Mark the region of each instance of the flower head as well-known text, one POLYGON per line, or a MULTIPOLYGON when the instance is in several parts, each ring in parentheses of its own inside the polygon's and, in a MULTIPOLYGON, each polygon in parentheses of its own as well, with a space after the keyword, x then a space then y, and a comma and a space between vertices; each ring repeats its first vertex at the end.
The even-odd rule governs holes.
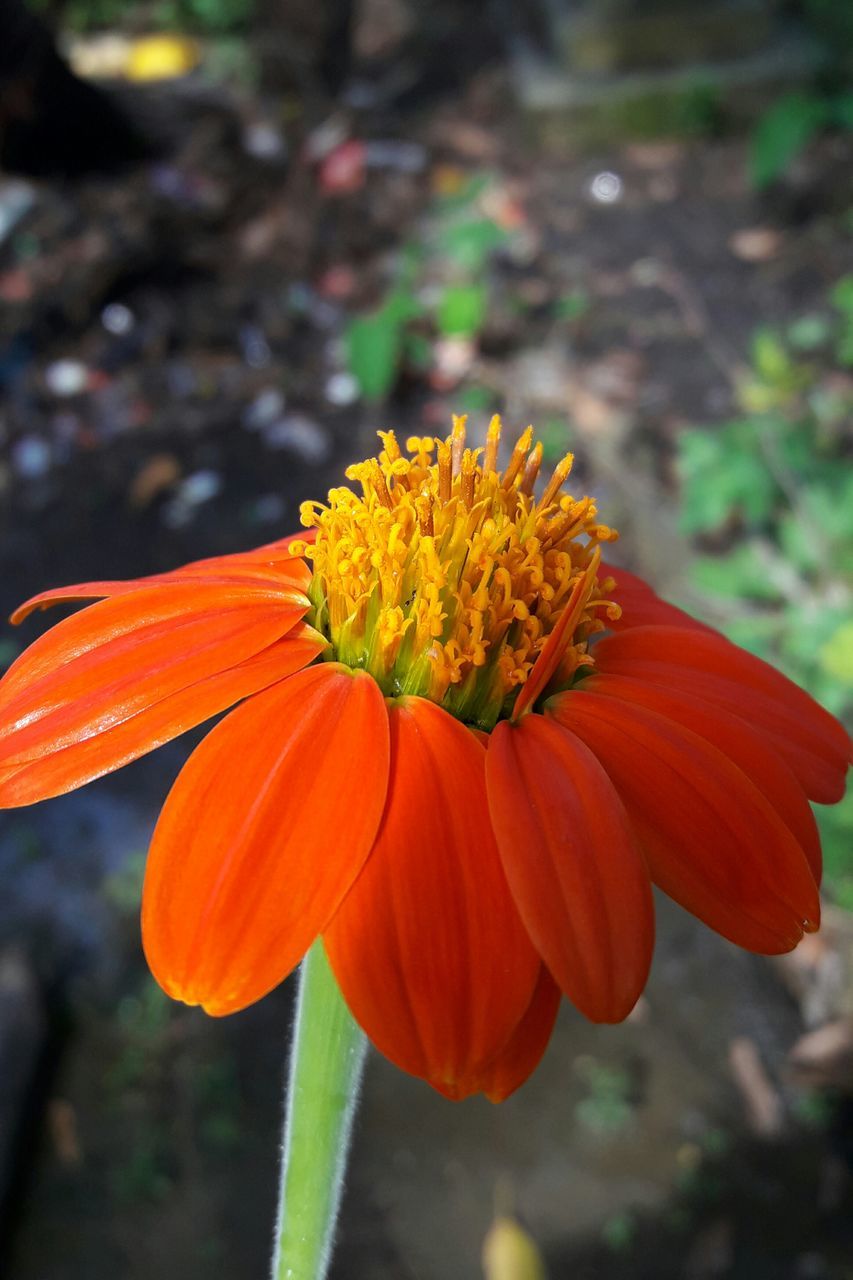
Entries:
POLYGON ((436 701, 458 719, 489 731, 512 702, 546 642, 568 612, 572 614, 571 632, 562 651, 566 675, 588 661, 587 640, 603 625, 596 612, 609 605, 597 576, 600 543, 614 540, 615 532, 597 522, 595 503, 587 497, 577 501, 561 491, 573 462, 570 454, 560 463, 538 499, 534 490, 542 459, 541 444, 532 448, 532 428, 523 433, 504 472, 497 471, 500 419, 491 420, 485 450, 466 448, 465 419, 457 418, 448 440, 412 437, 403 456, 393 433, 380 433, 384 447, 379 456, 349 468, 347 477, 361 486, 361 495, 346 486, 330 491, 328 505, 303 503, 302 523, 316 528, 315 542, 291 547, 311 559, 313 619, 341 661, 369 672, 388 696, 416 695, 436 701))
POLYGON ((0 681, 0 805, 20 805, 60 794, 113 769, 239 702, 193 752, 166 801, 153 838, 143 898, 143 941, 153 973, 171 995, 223 1015, 259 999, 288 974, 319 935, 353 1015, 386 1056, 453 1098, 480 1091, 500 1100, 529 1076, 547 1045, 562 993, 594 1021, 619 1021, 630 1011, 645 983, 653 944, 652 882, 731 941, 764 954, 786 951, 819 922, 820 848, 809 799, 829 803, 841 798, 851 742, 839 723, 781 674, 661 599, 643 581, 600 559, 615 534, 598 520, 594 502, 564 493, 571 457, 536 492, 542 452, 527 431, 499 471, 500 422, 492 420, 483 450, 467 448, 462 418, 446 440, 410 439, 405 454, 389 431, 378 456, 348 470, 359 490, 342 487, 302 509, 309 535, 138 581, 90 583, 37 596, 14 616, 67 599, 102 598, 37 639, 0 681))

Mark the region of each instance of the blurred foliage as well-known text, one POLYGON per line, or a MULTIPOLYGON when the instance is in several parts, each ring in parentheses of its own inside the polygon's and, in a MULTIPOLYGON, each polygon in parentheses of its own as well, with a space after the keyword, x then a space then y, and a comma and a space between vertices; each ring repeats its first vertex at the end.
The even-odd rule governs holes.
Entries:
POLYGON ((110 1193, 118 1205, 163 1201, 196 1176, 199 1160, 227 1162, 241 1142, 243 1101, 234 1061, 229 1051, 205 1029, 191 1013, 168 997, 147 974, 118 1004, 98 1067, 102 1100, 110 1116, 112 1158, 109 1169, 110 1193))
POLYGON ((850 88, 850 52, 853 47, 853 5, 847 0, 800 0, 793 7, 805 24, 810 38, 821 51, 821 69, 813 87, 784 95, 769 107, 759 119, 752 136, 749 170, 753 184, 760 190, 781 178, 803 150, 821 134, 831 130, 853 131, 853 92, 850 88))
POLYGON ((634 1083, 631 1073, 621 1067, 601 1062, 590 1056, 585 1055, 577 1060, 574 1068, 587 1089, 587 1096, 576 1104, 575 1114, 579 1122, 592 1133, 603 1137, 616 1134, 630 1124, 634 1111, 634 1083))
POLYGON ((828 1130, 836 1115, 838 1108, 838 1100, 832 1093, 819 1089, 810 1089, 795 1095, 793 1103, 794 1114, 801 1125, 808 1129, 823 1131, 828 1130))
POLYGON ((853 46, 853 6, 843 0, 800 0, 800 8, 811 30, 836 57, 844 58, 853 46))
POLYGON ((479 332, 485 319, 487 295, 485 286, 482 282, 447 286, 438 305, 436 317, 438 329, 443 335, 469 337, 479 332))
MULTIPOLYGON (((64 6, 62 13, 63 25, 78 31, 93 30, 118 24, 128 7, 124 0, 72 0, 64 6)), ((27 0, 29 6, 33 11, 45 15, 51 15, 56 11, 52 0, 27 0)))
POLYGON ((556 465, 566 453, 566 428, 565 419, 558 417, 549 416, 542 419, 537 426, 537 436, 542 448, 543 461, 547 464, 556 465))
POLYGON ((385 398, 395 383, 403 355, 408 322, 421 312, 416 299, 403 287, 394 290, 380 307, 369 313, 355 317, 348 325, 345 338, 348 366, 358 382, 362 396, 371 401, 380 401, 385 398))
MULTIPOLYGON (((681 439, 679 465, 682 482, 681 529, 697 538, 704 551, 692 564, 694 586, 717 599, 727 634, 739 644, 775 664, 841 718, 853 716, 853 474, 849 425, 853 402, 853 278, 844 277, 831 292, 825 312, 799 318, 783 332, 763 328, 754 337, 750 367, 739 386, 740 416, 715 427, 689 430, 681 439)), ((818 812, 824 840, 827 885, 838 901, 853 910, 853 792, 843 803, 818 812)))
POLYGON ((102 894, 108 903, 120 914, 128 916, 134 915, 139 911, 147 854, 142 851, 135 851, 127 855, 121 866, 106 877, 101 887, 102 894))
POLYGON ((403 368, 408 365, 422 373, 432 365, 434 338, 476 340, 486 320, 489 298, 489 274, 495 255, 504 247, 511 233, 485 210, 496 185, 493 175, 478 174, 433 197, 426 211, 424 225, 417 239, 403 246, 392 287, 379 307, 350 321, 345 336, 348 364, 364 398, 376 402, 385 399, 392 391, 403 368))
POLYGON ((247 30, 254 14, 255 0, 158 0, 153 7, 153 25, 207 32, 214 34, 228 34, 247 30))
POLYGON ((753 184, 760 189, 768 186, 784 175, 791 164, 816 137, 830 129, 853 130, 853 93, 826 94, 816 91, 801 91, 786 95, 773 104, 759 119, 752 136, 750 154, 750 174, 753 184))
POLYGON ((17 657, 21 650, 21 646, 15 639, 4 637, 0 642, 0 672, 6 669, 17 657))
MULTIPOLYGON (((344 334, 348 368, 357 381, 362 397, 377 404, 387 399, 406 372, 445 390, 454 387, 459 412, 487 414, 498 408, 495 392, 467 381, 492 316, 524 316, 537 305, 512 285, 522 275, 516 268, 519 250, 523 262, 525 237, 529 232, 526 216, 503 181, 491 171, 469 175, 451 165, 436 169, 434 192, 412 237, 397 250, 387 291, 379 305, 350 319, 344 334)), ((554 321, 572 334, 580 327, 592 304, 588 292, 577 287, 545 302, 554 321)), ((565 423, 557 420, 549 443, 547 427, 541 434, 546 458, 565 453, 565 423)))
POLYGON ((804 20, 810 36, 821 51, 821 69, 813 87, 781 96, 759 119, 752 136, 749 168, 751 179, 756 188, 763 189, 782 177, 793 162, 819 135, 832 130, 853 131, 853 92, 850 87, 850 51, 853 46, 853 5, 847 0, 799 0, 799 16, 804 20))
POLYGON ((121 1101, 129 1090, 146 1087, 146 1083, 161 1072, 160 1058, 164 1044, 169 1041, 169 1032, 175 1013, 175 1006, 153 980, 145 979, 138 992, 122 998, 116 1011, 115 1024, 120 1048, 105 1074, 105 1082, 108 1090, 112 1091, 116 1100, 121 1101))
POLYGON ((635 1215, 628 1211, 615 1214, 606 1219, 601 1229, 601 1237, 606 1246, 615 1253, 622 1254, 628 1252, 636 1240, 638 1223, 635 1215))
POLYGON ((557 319, 568 321, 575 321, 581 319, 590 309, 591 301, 588 293, 582 289, 575 289, 558 299, 555 314, 557 319))
MULTIPOLYGON (((214 35, 237 34, 247 30, 255 11, 255 0, 152 0, 148 2, 130 3, 126 0, 68 0, 61 10, 63 23, 69 30, 87 32, 110 28, 189 31, 214 35)), ((55 10, 53 0, 28 0, 32 9, 45 15, 55 10)))
POLYGON ((494 390, 474 384, 461 387, 455 396, 455 402, 461 413, 484 416, 491 413, 495 407, 495 395, 494 390))

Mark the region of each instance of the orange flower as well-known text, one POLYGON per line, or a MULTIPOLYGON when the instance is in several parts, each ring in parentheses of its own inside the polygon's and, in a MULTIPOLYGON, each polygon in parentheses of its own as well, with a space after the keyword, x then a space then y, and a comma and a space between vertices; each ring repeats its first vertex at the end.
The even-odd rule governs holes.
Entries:
POLYGON ((452 1098, 478 1091, 503 1099, 533 1071, 551 1034, 561 992, 593 1021, 618 1022, 629 1013, 645 983, 653 945, 652 882, 732 942, 761 953, 786 952, 819 923, 820 848, 809 799, 831 804, 842 792, 851 746, 845 730, 806 694, 770 667, 659 598, 640 579, 601 562, 601 547, 617 536, 598 521, 594 502, 562 493, 572 458, 564 459, 536 498, 541 449, 525 431, 503 473, 497 470, 500 422, 493 419, 484 450, 466 449, 464 419, 446 441, 412 438, 404 455, 392 433, 382 433, 383 452, 346 473, 363 491, 342 487, 302 509, 309 535, 133 582, 96 582, 36 596, 14 616, 67 599, 103 598, 39 638, 0 681, 0 804, 23 805, 81 786, 240 701, 193 753, 168 796, 154 835, 144 889, 143 940, 151 968, 167 993, 218 1015, 259 999, 290 972, 319 934, 351 1013, 385 1055, 452 1098))

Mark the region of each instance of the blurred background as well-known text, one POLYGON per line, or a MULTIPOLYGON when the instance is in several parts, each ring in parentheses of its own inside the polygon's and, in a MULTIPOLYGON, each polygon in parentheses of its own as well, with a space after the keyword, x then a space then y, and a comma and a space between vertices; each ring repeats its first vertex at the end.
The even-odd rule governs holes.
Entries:
MULTIPOLYGON (((2 611, 48 584, 138 575, 268 541, 297 527, 300 500, 322 495, 349 462, 372 450, 376 428, 444 435, 452 412, 467 412, 474 435, 500 410, 512 431, 535 422, 551 459, 576 451, 576 490, 596 493, 605 519, 622 530, 621 562, 794 677, 838 715, 853 707, 853 3, 840 0, 5 0, 0 3, 0 593, 2 611)), ((593 1028, 567 1008, 537 1076, 505 1106, 449 1103, 372 1056, 334 1273, 337 1280, 463 1280, 476 1275, 497 1192, 510 1197, 556 1280, 845 1280, 853 1275, 853 797, 825 817, 826 927, 774 963, 740 953, 661 900, 657 956, 647 994, 623 1027, 593 1028)), ((221 1022, 170 1003, 149 979, 139 948, 138 903, 145 849, 160 802, 192 744, 186 739, 83 791, 37 808, 0 814, 0 1273, 9 1280, 212 1280, 266 1276, 291 984, 245 1013, 221 1022)), ((49 618, 0 634, 0 664, 8 664, 49 618)))

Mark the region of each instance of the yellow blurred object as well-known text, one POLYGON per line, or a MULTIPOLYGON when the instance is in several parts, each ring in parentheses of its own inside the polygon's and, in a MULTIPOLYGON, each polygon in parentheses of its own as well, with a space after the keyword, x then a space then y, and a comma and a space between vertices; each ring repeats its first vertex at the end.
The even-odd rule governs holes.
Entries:
POLYGON ((458 166, 449 164, 440 164, 435 166, 432 173, 431 184, 433 192, 439 196, 446 197, 456 195, 464 186, 467 179, 466 172, 458 166))
POLYGON ((125 75, 128 79, 134 81, 150 81, 177 78, 190 72, 199 62, 199 48, 195 41, 186 37, 167 35, 141 37, 131 43, 125 75))
POLYGON ((198 42, 187 37, 163 34, 132 38, 112 33, 101 33, 72 39, 66 47, 71 67, 78 76, 95 79, 125 79, 142 82, 179 78, 191 71, 198 65, 201 55, 198 42))
POLYGON ((484 1241, 482 1257, 485 1280, 546 1280, 545 1267, 538 1249, 532 1238, 514 1218, 500 1215, 496 1217, 484 1241))

